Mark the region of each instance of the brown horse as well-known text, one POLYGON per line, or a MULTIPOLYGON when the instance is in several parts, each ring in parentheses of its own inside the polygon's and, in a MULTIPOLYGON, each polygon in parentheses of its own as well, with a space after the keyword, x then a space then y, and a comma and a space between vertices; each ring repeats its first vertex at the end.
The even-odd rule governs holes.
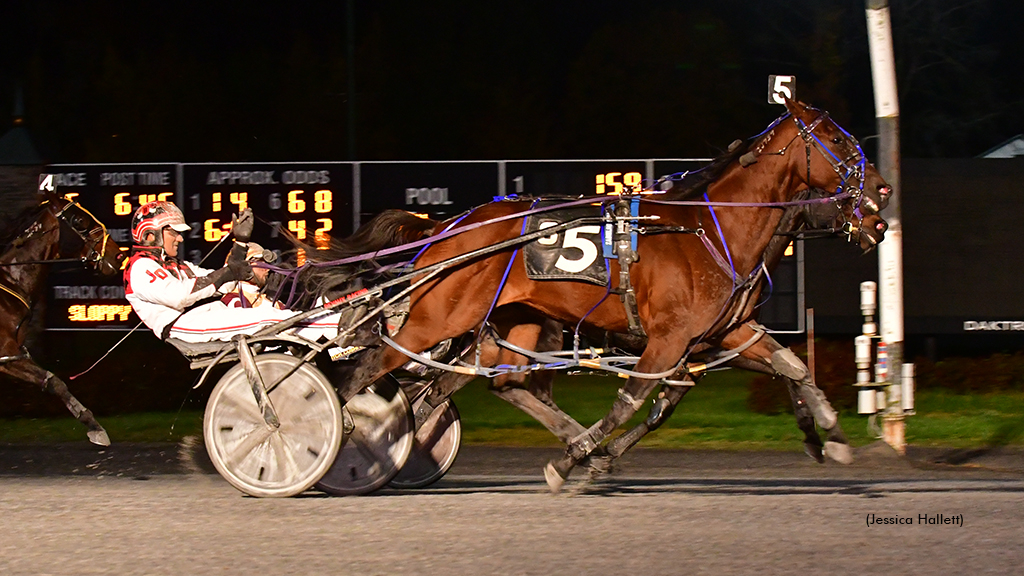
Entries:
POLYGON ((94 443, 105 446, 111 444, 107 433, 94 417, 70 392, 66 384, 58 377, 36 364, 24 345, 33 304, 44 294, 48 265, 60 257, 79 260, 94 270, 108 276, 120 272, 124 254, 112 240, 103 224, 75 202, 46 191, 46 199, 38 206, 31 208, 16 220, 15 236, 4 248, 0 261, 0 372, 37 386, 61 399, 72 414, 88 428, 88 439, 94 443))
MULTIPOLYGON (((851 241, 858 241, 862 249, 869 250, 882 240, 886 224, 874 213, 863 218, 842 211, 835 204, 790 206, 784 214, 777 231, 764 253, 766 269, 773 270, 793 235, 821 236, 847 233, 851 241)), ((577 436, 585 432, 585 428, 558 407, 553 398, 553 371, 529 372, 529 388, 524 387, 527 373, 521 372, 500 375, 492 380, 491 391, 535 418, 567 445, 577 436)), ((561 350, 563 325, 518 305, 497 308, 490 321, 497 335, 517 347, 540 352, 561 350)), ((594 472, 610 471, 612 461, 634 445, 648 433, 658 428, 672 413, 678 403, 702 375, 682 374, 681 381, 663 385, 647 419, 611 442, 598 458, 589 458, 594 472)), ((741 318, 721 330, 719 334, 708 334, 701 345, 691 353, 691 358, 707 357, 712 352, 724 353, 722 342, 727 339, 734 342, 740 337, 735 333, 757 334, 755 303, 768 283, 763 274, 758 281, 751 284, 752 292, 741 318)), ((824 462, 823 446, 798 382, 787 378, 798 426, 805 432, 805 451, 819 462, 824 462)), ((434 381, 416 415, 418 424, 423 421, 452 394, 473 379, 472 375, 445 373, 434 381)), ((528 364, 527 358, 497 344, 493 339, 485 339, 480 361, 483 366, 528 364)), ((727 366, 776 375, 774 368, 747 357, 739 356, 725 362, 727 366)), ((615 343, 619 346, 643 350, 645 340, 630 337, 615 343)), ((872 199, 877 205, 884 205, 887 200, 878 195, 872 199)), ((823 191, 815 190, 808 195, 823 196, 823 191)))
MULTIPOLYGON (((758 274, 787 204, 810 188, 836 190, 835 201, 844 213, 878 211, 889 193, 888 185, 863 157, 856 142, 824 113, 799 103, 787 102, 789 114, 706 170, 699 186, 641 203, 640 216, 658 216, 662 225, 706 229, 705 239, 693 234, 658 234, 639 237, 637 262, 628 270, 635 291, 639 318, 647 343, 630 377, 606 417, 571 440, 564 456, 545 469, 549 484, 556 490, 576 464, 589 455, 640 407, 646 397, 663 378, 681 373, 691 355, 714 344, 733 349, 754 336, 744 319, 748 318, 758 274), (705 191, 708 201, 724 203, 713 214, 708 207, 685 203, 694 190, 705 191), (727 253, 731 269, 723 271, 721 252, 727 253)), ((508 267, 512 249, 478 257, 420 286, 412 294, 408 320, 394 339, 400 346, 417 353, 448 339, 481 327, 507 268, 509 276, 497 300, 497 306, 521 306, 556 321, 614 333, 630 332, 626 309, 599 286, 568 281, 536 281, 528 278, 522 263, 508 267)), ((850 461, 850 452, 834 411, 808 377, 806 369, 790 351, 763 336, 743 352, 745 358, 799 382, 799 397, 818 425, 827 432, 826 453, 839 461, 850 461)), ((433 243, 416 263, 419 268, 520 236, 522 226, 519 218, 498 222, 433 243)), ((341 393, 345 401, 381 376, 407 362, 406 356, 386 346, 364 355, 341 393)), ((458 224, 464 226, 527 211, 528 202, 501 202, 480 207, 458 224)), ((617 262, 612 262, 611 279, 619 278, 617 262)))

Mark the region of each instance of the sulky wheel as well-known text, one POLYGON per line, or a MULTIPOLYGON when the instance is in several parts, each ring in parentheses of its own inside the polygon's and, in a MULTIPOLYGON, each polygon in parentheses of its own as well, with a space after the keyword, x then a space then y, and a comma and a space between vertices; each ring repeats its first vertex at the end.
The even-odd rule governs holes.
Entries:
POLYGON ((317 482, 316 487, 329 494, 341 496, 368 494, 382 487, 392 480, 406 462, 413 445, 413 421, 409 402, 404 392, 392 378, 386 376, 350 400, 344 407, 346 428, 351 428, 347 439, 327 473, 317 482))
POLYGON ((277 386, 272 384, 293 369, 299 360, 293 356, 269 353, 255 357, 255 364, 269 392, 269 397, 280 423, 278 428, 265 423, 242 364, 235 365, 221 379, 212 392, 204 415, 204 437, 209 455, 218 472, 232 485, 246 494, 259 497, 284 497, 296 495, 310 488, 329 468, 334 461, 343 440, 343 422, 342 409, 336 393, 327 378, 316 367, 303 363, 277 386))
MULTIPOLYGON (((461 425, 459 413, 452 399, 450 398, 434 410, 420 428, 416 430, 413 448, 407 461, 399 473, 390 483, 392 487, 410 489, 428 486, 443 477, 454 462, 459 451, 461 440, 461 425)), ((425 383, 420 381, 403 381, 402 385, 413 397, 413 414, 423 403, 425 396, 425 383)))

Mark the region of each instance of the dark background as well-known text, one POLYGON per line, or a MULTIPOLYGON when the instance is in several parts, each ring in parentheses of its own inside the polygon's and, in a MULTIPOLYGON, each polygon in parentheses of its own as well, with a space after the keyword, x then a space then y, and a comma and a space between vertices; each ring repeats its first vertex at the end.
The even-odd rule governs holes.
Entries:
MULTIPOLYGON (((875 124, 863 1, 748 0, 616 2, 607 0, 497 3, 472 1, 353 1, 352 38, 349 33, 348 3, 31 1, 0 1, 0 111, 11 108, 21 86, 26 120, 46 162, 382 160, 662 157, 708 157, 736 138, 752 136, 781 110, 766 103, 768 74, 796 74, 798 97, 828 111, 871 150, 875 124), (354 124, 349 123, 349 101, 354 102, 354 124)), ((905 157, 971 157, 1024 131, 1020 26, 1024 9, 1016 0, 903 0, 891 3, 905 157)))
MULTIPOLYGON (((0 135, 7 131, 6 111, 22 115, 43 163, 124 162, 195 162, 695 157, 713 156, 735 139, 754 135, 782 111, 766 102, 768 74, 796 74, 798 98, 824 109, 861 140, 873 160, 876 128, 863 1, 749 0, 615 2, 607 0, 497 3, 453 0, 310 3, 0 1, 0 135)), ((988 319, 1017 319, 1021 300, 1006 279, 1020 269, 1020 251, 1012 251, 1020 165, 984 180, 970 176, 977 164, 937 160, 974 157, 1024 131, 1024 48, 1020 36, 1024 3, 1011 0, 894 0, 892 7, 903 158, 929 161, 904 163, 905 262, 909 276, 906 305, 910 332, 943 315, 932 304, 951 306, 950 292, 974 307, 999 304, 988 319), (952 262, 942 256, 960 249, 952 262)), ((179 354, 144 330, 134 334, 95 370, 70 384, 86 405, 101 413, 202 407, 204 391, 188 392, 197 374, 179 354)), ((821 328, 832 322, 839 332, 856 332, 857 281, 878 277, 875 257, 858 258, 849 245, 808 243, 809 273, 823 288, 809 287, 808 304, 817 308, 821 328)), ((49 333, 32 347, 41 364, 64 378, 87 368, 124 334, 49 333)), ((1020 348, 1020 337, 992 334, 934 341, 925 334, 908 334, 908 356, 1020 348)), ((56 400, 42 398, 26 384, 4 400, 2 414, 66 413, 56 400)))

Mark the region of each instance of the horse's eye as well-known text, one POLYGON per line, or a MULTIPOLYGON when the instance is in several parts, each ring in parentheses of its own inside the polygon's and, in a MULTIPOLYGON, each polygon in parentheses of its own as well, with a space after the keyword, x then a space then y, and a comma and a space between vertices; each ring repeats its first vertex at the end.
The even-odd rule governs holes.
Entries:
POLYGON ((832 143, 836 145, 843 143, 843 138, 839 136, 835 136, 832 140, 832 143))

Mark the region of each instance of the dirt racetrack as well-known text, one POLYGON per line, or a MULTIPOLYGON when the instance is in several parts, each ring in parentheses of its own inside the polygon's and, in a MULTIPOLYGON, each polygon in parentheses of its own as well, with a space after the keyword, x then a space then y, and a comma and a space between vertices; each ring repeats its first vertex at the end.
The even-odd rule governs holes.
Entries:
POLYGON ((82 444, 0 447, 0 513, 4 527, 0 545, 0 574, 604 574, 767 574, 782 573, 862 574, 892 570, 904 574, 1019 573, 1024 560, 1024 540, 1020 528, 1024 497, 1024 451, 1006 449, 983 453, 912 449, 909 458, 898 458, 879 445, 859 449, 854 466, 816 465, 801 454, 639 450, 628 455, 612 476, 585 487, 573 482, 557 497, 548 493, 539 470, 557 450, 466 447, 447 477, 430 488, 413 491, 383 490, 369 497, 331 498, 314 493, 283 500, 245 498, 217 476, 204 472, 202 459, 175 445, 118 445, 101 451, 82 444), (902 523, 868 523, 872 516, 902 523))

